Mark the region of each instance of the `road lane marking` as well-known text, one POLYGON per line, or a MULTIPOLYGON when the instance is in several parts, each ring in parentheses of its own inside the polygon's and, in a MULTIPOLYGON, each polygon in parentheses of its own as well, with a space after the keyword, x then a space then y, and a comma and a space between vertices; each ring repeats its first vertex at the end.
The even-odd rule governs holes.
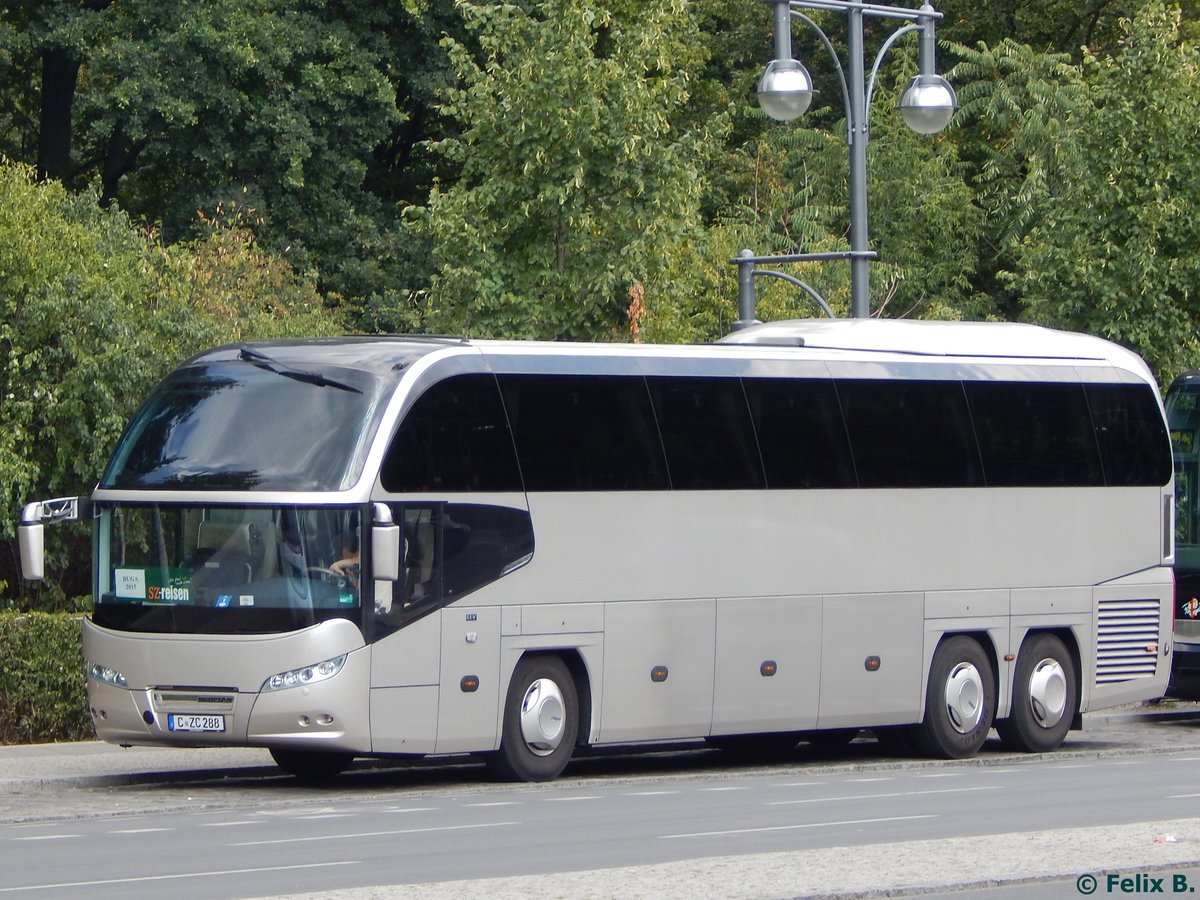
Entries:
POLYGON ((971 787, 881 793, 849 796, 840 796, 817 798, 807 798, 779 801, 770 801, 765 805, 794 805, 810 803, 833 802, 855 800, 871 800, 889 798, 967 792, 998 790, 1000 786, 977 786, 971 787))
POLYGON ((464 808, 476 808, 493 807, 519 805, 519 801, 494 801, 492 802, 481 802, 468 804, 464 804, 464 808))
POLYGON ((19 841, 30 841, 53 840, 76 838, 82 836, 78 834, 69 834, 63 833, 61 834, 54 834, 35 836, 14 837, 10 840, 19 841))
POLYGON ((227 845, 236 847, 249 846, 274 845, 343 839, 355 839, 371 837, 443 832, 512 826, 517 825, 517 822, 497 822, 435 827, 418 828, 347 834, 326 834, 317 836, 238 842, 227 845))
POLYGON ((564 802, 585 801, 602 799, 596 795, 592 795, 589 796, 548 797, 542 799, 545 802, 564 802))
POLYGON ((705 792, 719 792, 742 791, 748 790, 749 786, 719 786, 715 787, 700 788, 699 790, 705 792))
POLYGON ((149 876, 140 876, 47 884, 25 885, 13 887, 0 887, 0 893, 8 893, 20 891, 53 890, 77 887, 95 887, 104 885, 202 878, 224 875, 238 875, 352 865, 361 865, 363 861, 337 861, 333 862, 208 871, 149 876))
POLYGON ((679 793, 679 791, 673 790, 660 790, 656 791, 627 792, 624 796, 653 796, 674 795, 679 793))
POLYGON ((201 823, 196 823, 195 827, 228 827, 258 824, 264 824, 260 821, 256 820, 235 820, 231 821, 201 823))
POLYGON ((932 815, 919 815, 824 822, 762 827, 681 834, 659 835, 659 839, 672 839, 722 836, 827 827, 850 825, 867 824, 937 818, 938 816, 932 815))
POLYGON ((826 785, 828 782, 813 781, 809 782, 796 782, 782 783, 777 786, 784 787, 805 787, 826 785))
POLYGON ((893 777, 872 777, 868 778, 847 779, 847 783, 856 783, 879 782, 895 780, 893 777))
POLYGON ((110 834, 141 834, 163 832, 174 831, 175 829, 171 827, 147 827, 143 828, 127 829, 113 830, 109 831, 110 834))
POLYGON ((435 811, 439 808, 433 807, 414 807, 410 808, 391 808, 383 810, 383 812, 394 813, 409 813, 431 811, 435 811))

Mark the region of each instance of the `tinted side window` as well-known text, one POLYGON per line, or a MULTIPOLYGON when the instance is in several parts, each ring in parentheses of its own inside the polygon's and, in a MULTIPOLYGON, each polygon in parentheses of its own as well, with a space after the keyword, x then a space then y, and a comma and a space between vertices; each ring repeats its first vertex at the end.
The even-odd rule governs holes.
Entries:
POLYGON ((862 488, 939 487, 964 487, 982 485, 978 455, 961 384, 953 381, 838 380, 837 385, 860 484, 862 488))
POLYGON ((746 400, 740 380, 733 378, 648 378, 647 382, 652 397, 664 448, 672 487, 677 490, 762 488, 765 483, 746 400))
POLYGON ((486 374, 453 376, 434 385, 419 398, 406 415, 385 457, 381 474, 383 490, 396 493, 436 491, 441 492, 487 491, 492 492, 520 491, 522 487, 512 442, 494 377, 486 374))
POLYGON ((386 604, 377 604, 375 623, 376 639, 514 571, 531 558, 534 542, 531 518, 526 510, 479 504, 452 504, 393 505, 393 518, 402 525, 405 564, 403 578, 393 589, 386 604))
POLYGON ((593 491, 658 490, 668 488, 664 459, 645 382, 641 377, 609 376, 501 375, 498 379, 512 426, 526 488, 531 491, 593 491))
POLYGON ((1083 486, 1104 484, 1099 453, 1083 387, 1079 384, 970 382, 965 385, 988 484, 992 486, 1083 486))
POLYGON ((1167 435, 1153 390, 1147 385, 1108 385, 1094 384, 1085 388, 1100 451, 1106 483, 1113 486, 1165 485, 1170 477, 1170 462, 1167 452, 1167 435))
POLYGON ((820 380, 746 379, 744 385, 750 407, 769 486, 776 489, 807 488, 840 488, 857 486, 853 464, 836 391, 832 382, 820 380))

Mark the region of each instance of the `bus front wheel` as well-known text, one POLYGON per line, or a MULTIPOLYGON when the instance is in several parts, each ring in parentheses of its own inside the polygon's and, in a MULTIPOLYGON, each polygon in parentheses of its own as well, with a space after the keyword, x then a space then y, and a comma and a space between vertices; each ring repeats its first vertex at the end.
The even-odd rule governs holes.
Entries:
POLYGON ((944 759, 971 757, 981 748, 991 727, 995 709, 995 686, 992 667, 987 655, 977 641, 965 635, 957 635, 944 640, 935 651, 928 680, 924 719, 911 733, 914 744, 923 755, 944 759))
POLYGON ((1012 710, 1009 717, 996 723, 997 732, 1006 748, 1026 752, 1046 752, 1058 748, 1065 738, 1078 704, 1078 679, 1073 659, 1061 639, 1051 634, 1039 634, 1027 640, 1019 653, 1014 676, 1012 710))
POLYGON ((501 746, 489 759, 493 769, 503 779, 529 782, 553 780, 561 773, 573 754, 579 730, 579 705, 575 683, 565 663, 556 656, 527 656, 519 662, 510 681, 504 713, 501 746))

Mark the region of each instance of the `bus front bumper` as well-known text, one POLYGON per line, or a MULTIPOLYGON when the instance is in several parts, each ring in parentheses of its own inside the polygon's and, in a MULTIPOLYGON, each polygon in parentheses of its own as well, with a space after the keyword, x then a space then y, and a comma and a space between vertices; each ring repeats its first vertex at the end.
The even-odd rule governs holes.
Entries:
POLYGON ((273 691, 248 692, 219 687, 162 687, 131 689, 106 682, 89 674, 87 689, 89 710, 99 739, 120 745, 231 746, 291 747, 366 752, 370 750, 369 711, 369 650, 348 653, 345 665, 337 675, 325 681, 273 691))

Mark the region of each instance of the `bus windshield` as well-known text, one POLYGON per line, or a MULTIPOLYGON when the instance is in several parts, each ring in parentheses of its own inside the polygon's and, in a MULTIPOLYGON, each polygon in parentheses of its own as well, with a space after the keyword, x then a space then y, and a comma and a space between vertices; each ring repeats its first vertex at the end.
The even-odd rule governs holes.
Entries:
POLYGON ((195 365, 178 370, 163 381, 138 412, 120 442, 99 487, 119 489, 193 489, 330 491, 350 488, 361 472, 363 457, 374 431, 372 424, 382 393, 379 381, 364 373, 333 366, 293 368, 251 348, 243 348, 238 358, 195 365))
POLYGON ((135 505, 103 505, 98 508, 95 553, 96 586, 93 619, 99 625, 129 631, 196 633, 269 633, 291 631, 331 618, 361 620, 359 557, 362 511, 357 507, 226 507, 135 505))

